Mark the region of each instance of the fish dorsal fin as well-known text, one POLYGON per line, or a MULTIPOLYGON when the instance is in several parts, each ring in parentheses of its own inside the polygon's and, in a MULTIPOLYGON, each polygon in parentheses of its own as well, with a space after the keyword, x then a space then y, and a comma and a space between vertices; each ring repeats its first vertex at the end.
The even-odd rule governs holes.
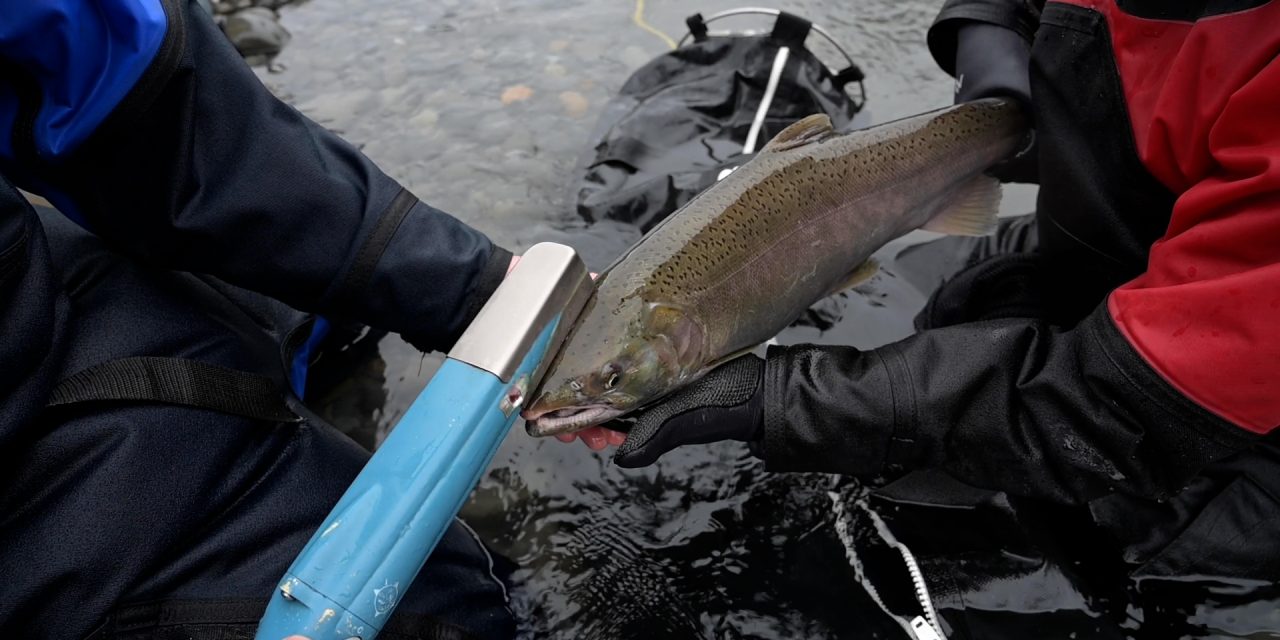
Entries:
POLYGON ((880 267, 878 261, 873 258, 868 258, 865 262, 861 264, 839 281, 826 295, 832 295, 853 287, 858 285, 868 280, 876 274, 880 267))
POLYGON ((959 188, 949 203, 921 228, 926 230, 953 235, 972 236, 990 235, 996 228, 998 211, 1001 198, 1001 187, 999 181, 989 176, 980 174, 959 188))
POLYGON ((829 116, 820 113, 808 116, 790 125, 784 129, 765 145, 762 151, 780 151, 795 148, 824 138, 835 132, 829 116))

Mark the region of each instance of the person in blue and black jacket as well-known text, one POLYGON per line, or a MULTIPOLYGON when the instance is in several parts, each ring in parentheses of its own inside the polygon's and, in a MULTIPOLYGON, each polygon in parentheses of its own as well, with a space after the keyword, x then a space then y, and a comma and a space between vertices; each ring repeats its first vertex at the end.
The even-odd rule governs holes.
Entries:
MULTIPOLYGON (((505 276, 513 255, 445 213, 422 203, 350 146, 269 94, 198 5, 177 0, 52 0, 5 3, 0 22, 0 454, 4 459, 0 498, 0 636, 11 638, 249 637, 278 579, 369 456, 364 450, 306 412, 289 390, 300 385, 293 358, 320 333, 309 314, 396 331, 423 350, 447 350, 505 276), (18 188, 47 197, 65 217, 34 211, 18 188)), ((503 586, 492 574, 492 560, 473 533, 458 523, 448 533, 382 636, 396 638, 509 637, 514 629, 503 586)))

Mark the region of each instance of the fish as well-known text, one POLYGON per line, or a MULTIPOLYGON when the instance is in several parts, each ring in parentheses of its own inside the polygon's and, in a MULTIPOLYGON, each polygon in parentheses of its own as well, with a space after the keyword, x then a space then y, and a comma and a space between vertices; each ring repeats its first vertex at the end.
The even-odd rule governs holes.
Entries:
POLYGON ((698 195, 652 229, 598 276, 595 290, 522 414, 531 436, 567 433, 613 420, 650 405, 776 335, 816 301, 868 279, 878 268, 870 256, 887 243, 917 228, 955 235, 985 235, 994 231, 1001 192, 999 182, 983 172, 1024 148, 1029 130, 1025 114, 1014 100, 991 98, 951 106, 857 131, 837 133, 824 113, 809 116, 783 129, 752 159, 698 195))

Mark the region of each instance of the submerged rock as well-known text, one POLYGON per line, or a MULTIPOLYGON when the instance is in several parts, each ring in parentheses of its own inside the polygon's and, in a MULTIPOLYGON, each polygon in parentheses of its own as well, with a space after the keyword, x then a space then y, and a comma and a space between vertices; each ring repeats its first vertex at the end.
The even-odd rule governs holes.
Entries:
POLYGON ((575 118, 579 118, 586 114, 590 106, 587 98, 580 93, 573 91, 566 91, 561 93, 559 97, 563 106, 570 116, 575 118))
POLYGON ((521 102, 529 99, 534 93, 532 89, 525 85, 513 85, 506 88, 502 93, 500 99, 503 105, 509 105, 516 102, 521 102))
POLYGON ((632 45, 623 49, 620 56, 622 62, 629 69, 636 69, 648 63, 653 57, 640 47, 632 45))
POLYGON ((211 3, 214 9, 214 13, 220 16, 225 16, 250 7, 254 6, 253 0, 212 0, 211 3))
POLYGON ((280 53, 291 37, 289 33, 279 22, 275 11, 262 7, 250 7, 236 12, 227 17, 223 25, 223 31, 241 55, 252 63, 259 62, 265 63, 280 53))
POLYGON ((409 119, 409 123, 421 130, 429 130, 435 127, 439 119, 439 113, 435 110, 429 108, 425 108, 409 119))

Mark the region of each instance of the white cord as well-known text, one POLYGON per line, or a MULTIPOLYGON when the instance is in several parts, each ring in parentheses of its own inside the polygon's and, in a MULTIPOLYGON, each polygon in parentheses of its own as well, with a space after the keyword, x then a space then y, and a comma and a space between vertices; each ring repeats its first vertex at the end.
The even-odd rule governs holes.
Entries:
MULTIPOLYGON (((743 154, 748 155, 754 152, 764 122, 767 116, 783 71, 789 56, 789 47, 779 47, 774 61, 762 100, 754 117, 744 144, 743 154)), ((718 174, 717 181, 722 180, 738 167, 730 167, 724 169, 718 174)))

